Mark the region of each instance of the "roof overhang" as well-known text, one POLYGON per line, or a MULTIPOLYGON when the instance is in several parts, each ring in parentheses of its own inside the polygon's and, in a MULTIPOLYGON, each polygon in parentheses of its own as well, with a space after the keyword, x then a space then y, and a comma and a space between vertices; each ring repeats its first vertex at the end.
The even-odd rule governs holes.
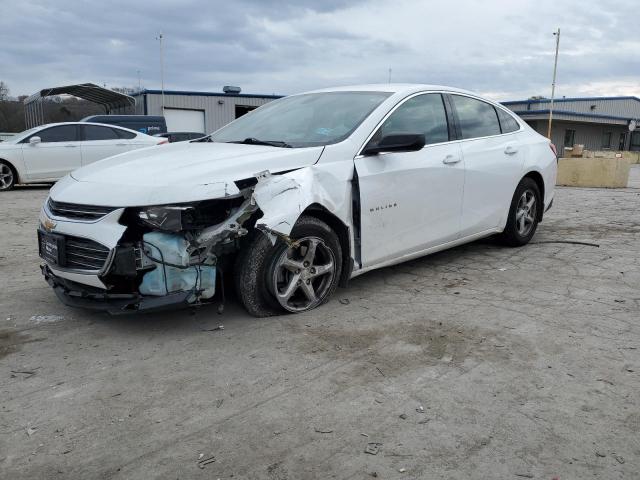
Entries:
MULTIPOLYGON (((580 112, 576 112, 563 110, 553 110, 553 120, 562 120, 578 122, 606 124, 628 125, 632 118, 595 114, 588 114, 580 112)), ((548 120, 550 111, 548 110, 513 110, 514 113, 526 120, 548 120)))
POLYGON ((108 112, 113 109, 122 107, 135 106, 136 100, 131 96, 110 90, 91 83, 80 84, 57 87, 45 89, 39 91, 24 100, 25 105, 38 101, 45 97, 66 94, 81 98, 103 106, 108 112))

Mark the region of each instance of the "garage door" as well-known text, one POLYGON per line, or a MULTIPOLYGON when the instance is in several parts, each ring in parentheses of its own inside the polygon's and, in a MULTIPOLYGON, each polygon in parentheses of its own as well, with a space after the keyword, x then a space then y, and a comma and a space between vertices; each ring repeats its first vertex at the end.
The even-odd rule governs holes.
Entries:
POLYGON ((200 110, 176 109, 165 107, 164 114, 167 126, 167 130, 170 132, 194 132, 205 133, 205 120, 204 111, 200 110))

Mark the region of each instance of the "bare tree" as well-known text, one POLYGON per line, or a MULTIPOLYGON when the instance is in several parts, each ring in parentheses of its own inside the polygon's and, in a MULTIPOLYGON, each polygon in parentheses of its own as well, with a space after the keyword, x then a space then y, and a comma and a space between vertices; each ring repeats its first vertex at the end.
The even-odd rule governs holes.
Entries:
POLYGON ((9 93, 9 88, 7 84, 3 81, 0 81, 0 101, 3 101, 8 99, 9 93))

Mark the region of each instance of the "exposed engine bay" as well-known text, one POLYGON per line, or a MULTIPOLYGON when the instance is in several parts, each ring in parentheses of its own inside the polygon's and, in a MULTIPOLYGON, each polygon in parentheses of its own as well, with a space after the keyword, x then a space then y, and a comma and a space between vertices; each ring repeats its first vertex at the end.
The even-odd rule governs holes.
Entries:
MULTIPOLYGON (((278 237, 288 240, 288 236, 295 219, 278 221, 279 229, 269 227, 261 220, 269 211, 268 204, 280 195, 285 202, 294 201, 299 185, 294 179, 272 175, 265 171, 251 178, 235 182, 239 193, 219 198, 174 205, 124 208, 118 220, 119 224, 125 227, 124 232, 99 271, 99 279, 107 289, 93 288, 79 284, 68 278, 60 278, 60 272, 52 271, 58 268, 69 271, 80 271, 101 266, 87 262, 87 256, 98 260, 97 247, 91 252, 93 245, 79 244, 78 239, 45 231, 49 220, 44 219, 39 235, 41 256, 48 262, 43 268, 44 275, 64 303, 117 313, 160 308, 178 303, 193 305, 210 302, 222 284, 222 264, 227 260, 232 260, 241 247, 241 241, 250 231, 256 229, 269 237, 273 244, 278 237)), ((51 214, 69 217, 82 214, 67 204, 60 204, 50 199, 45 209, 51 214)), ((91 213, 100 212, 98 207, 91 207, 91 213)))

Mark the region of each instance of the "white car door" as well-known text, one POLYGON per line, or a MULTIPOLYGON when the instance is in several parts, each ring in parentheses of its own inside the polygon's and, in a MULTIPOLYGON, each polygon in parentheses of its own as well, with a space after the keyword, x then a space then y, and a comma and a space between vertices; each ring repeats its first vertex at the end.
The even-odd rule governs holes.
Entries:
POLYGON ((401 134, 424 134, 427 144, 420 151, 385 153, 356 157, 355 163, 360 191, 361 213, 361 259, 363 268, 385 262, 455 240, 459 236, 464 178, 464 168, 459 143, 450 139, 447 114, 442 95, 437 93, 415 95, 405 101, 386 119, 370 141, 378 141, 386 135, 401 134))
POLYGON ((451 98, 457 117, 462 139, 460 143, 465 164, 465 175, 464 196, 462 212, 462 237, 500 228, 506 221, 506 216, 516 187, 520 179, 524 160, 524 153, 518 142, 520 125, 508 114, 488 103, 472 97, 452 93, 451 98), (502 128, 496 110, 510 118, 503 117, 502 128))
POLYGON ((64 124, 45 128, 34 133, 25 139, 22 144, 22 150, 25 167, 29 181, 55 181, 81 166, 81 155, 78 128, 76 124, 64 124), (39 137, 41 142, 31 143, 32 137, 39 137))
POLYGON ((125 152, 131 149, 129 140, 120 137, 115 129, 107 126, 86 124, 81 126, 82 130, 82 166, 87 165, 96 161, 125 152))

